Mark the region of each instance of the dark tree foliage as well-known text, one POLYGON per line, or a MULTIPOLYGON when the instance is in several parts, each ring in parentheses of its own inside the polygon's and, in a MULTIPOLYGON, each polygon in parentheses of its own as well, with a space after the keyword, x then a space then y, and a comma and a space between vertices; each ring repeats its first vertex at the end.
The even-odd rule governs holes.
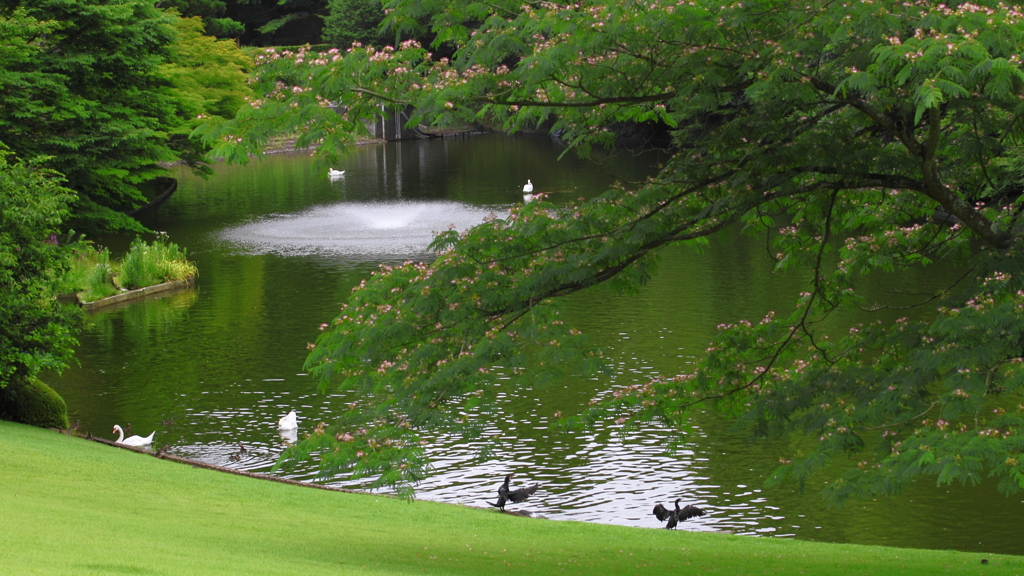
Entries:
POLYGON ((320 43, 324 17, 328 14, 327 4, 328 0, 228 0, 225 16, 238 22, 244 26, 244 31, 238 38, 242 45, 251 46, 295 46, 320 43))
POLYGON ((78 193, 67 225, 83 232, 114 229, 142 231, 140 224, 123 213, 146 202, 141 188, 166 172, 161 163, 179 161, 203 171, 206 146, 188 137, 200 114, 232 115, 248 93, 243 72, 249 64, 232 43, 205 45, 199 31, 184 25, 176 15, 163 13, 146 0, 102 2, 95 0, 37 0, 0 7, 0 139, 20 160, 40 159, 66 178, 66 185, 78 193), (205 46, 206 52, 202 59, 196 56, 205 46))
POLYGON ((204 18, 223 14, 227 8, 226 2, 222 0, 160 0, 155 4, 159 8, 165 10, 173 9, 185 17, 199 16, 204 18))
MULTIPOLYGON (((173 36, 169 17, 143 0, 124 0, 116 2, 37 0, 9 3, 0 12, 12 42, 24 46, 15 59, 0 60, 0 81, 18 88, 0 95, 0 139, 21 159, 48 156, 47 166, 66 176, 67 186, 79 192, 71 225, 81 231, 109 228, 142 230, 134 220, 120 213, 144 202, 137 185, 163 173, 158 162, 177 160, 180 152, 191 155, 192 150, 176 151, 169 146, 164 131, 178 124, 174 100, 159 89, 167 83, 156 71, 173 36)), ((188 156, 186 160, 197 162, 198 157, 188 156)))
POLYGON ((244 31, 244 25, 234 19, 223 17, 227 9, 227 3, 222 0, 160 0, 156 4, 159 9, 177 11, 181 16, 186 18, 196 16, 201 17, 207 33, 218 38, 238 38, 244 31))
POLYGON ((579 153, 615 144, 614 125, 659 122, 673 130, 673 156, 646 182, 622 183, 593 200, 563 209, 538 200, 466 232, 447 232, 436 240, 437 260, 382 269, 357 288, 312 348, 307 367, 328 387, 356 390, 358 399, 340 421, 319 428, 290 455, 301 458, 319 450, 323 473, 374 474, 405 491, 426 472, 418 432, 431 426, 469 435, 480 431, 469 411, 487 410, 498 391, 490 374, 492 366, 524 366, 520 385, 561 373, 594 374, 603 363, 586 338, 559 318, 559 297, 606 282, 630 293, 656 273, 658 250, 672 243, 699 245, 726 228, 741 226, 762 238, 778 270, 798 268, 809 275, 807 286, 774 314, 722 327, 691 372, 617 389, 581 419, 612 418, 627 426, 647 419, 681 426, 693 405, 714 405, 754 437, 798 433, 803 439, 773 477, 801 481, 833 460, 852 457, 855 464, 825 491, 834 500, 893 493, 920 476, 972 484, 993 475, 1007 494, 1024 488, 1024 265, 1020 195, 1024 102, 1024 13, 1002 2, 851 2, 600 0, 581 4, 392 0, 385 5, 389 25, 404 31, 428 24, 439 42, 460 47, 452 60, 436 58, 413 41, 385 50, 362 47, 319 55, 304 51, 264 54, 255 78, 259 97, 233 121, 203 129, 220 154, 240 161, 275 132, 300 131, 302 144, 319 144, 321 155, 334 155, 380 106, 415 107, 414 123, 487 123, 510 131, 551 123, 579 153), (938 262, 963 268, 962 279, 931 294, 889 295, 870 290, 872 278, 938 262), (906 318, 837 328, 845 309, 890 310, 907 307, 906 318), (541 351, 532 364, 525 350, 541 351))
POLYGON ((384 12, 379 0, 328 0, 328 7, 329 13, 324 19, 324 27, 322 33, 322 42, 341 48, 347 48, 356 42, 366 45, 373 45, 382 46, 394 42, 394 34, 382 31, 380 27, 384 18, 384 12))

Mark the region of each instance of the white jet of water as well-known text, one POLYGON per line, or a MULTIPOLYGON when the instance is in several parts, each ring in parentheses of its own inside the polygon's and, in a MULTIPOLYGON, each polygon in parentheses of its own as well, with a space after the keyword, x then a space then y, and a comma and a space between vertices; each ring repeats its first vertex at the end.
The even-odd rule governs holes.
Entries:
POLYGON ((248 254, 276 254, 288 256, 323 255, 396 256, 423 256, 436 235, 453 227, 461 231, 481 223, 489 216, 501 218, 507 217, 507 211, 452 202, 344 203, 318 207, 294 214, 265 216, 253 222, 225 229, 218 236, 248 254))

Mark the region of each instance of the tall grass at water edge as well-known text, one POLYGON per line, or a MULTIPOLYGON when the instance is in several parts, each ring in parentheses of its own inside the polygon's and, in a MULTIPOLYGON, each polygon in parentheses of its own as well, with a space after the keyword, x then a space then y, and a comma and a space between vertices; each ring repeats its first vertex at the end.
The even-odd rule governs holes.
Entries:
POLYGON ((196 266, 188 260, 186 250, 168 241, 166 235, 160 235, 150 244, 137 237, 132 243, 128 252, 118 260, 112 260, 108 249, 97 247, 88 242, 79 242, 69 270, 58 283, 58 292, 63 293, 76 293, 81 301, 90 302, 114 295, 124 290, 135 289, 171 281, 184 280, 199 274, 196 266))
POLYGON ((81 242, 75 249, 68 270, 58 283, 58 292, 67 294, 76 293, 82 301, 92 301, 117 294, 120 290, 114 282, 114 270, 110 258, 110 254, 108 248, 98 248, 89 243, 81 242))
POLYGON ((183 280, 196 275, 197 271, 195 265, 187 260, 187 250, 167 241, 165 236, 159 236, 151 245, 138 238, 133 241, 128 252, 124 256, 120 264, 120 274, 117 278, 119 284, 125 289, 135 289, 170 281, 183 280))

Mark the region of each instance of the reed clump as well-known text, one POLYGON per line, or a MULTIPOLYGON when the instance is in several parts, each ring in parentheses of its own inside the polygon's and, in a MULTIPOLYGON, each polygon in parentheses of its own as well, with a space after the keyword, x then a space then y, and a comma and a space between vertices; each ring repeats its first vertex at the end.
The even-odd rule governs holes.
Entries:
POLYGON ((198 276, 198 269, 187 257, 187 250, 169 241, 166 234, 159 234, 151 244, 137 237, 132 243, 128 251, 119 259, 112 259, 108 248, 97 247, 89 242, 82 241, 76 249, 68 271, 59 283, 59 292, 77 294, 79 301, 90 302, 114 295, 126 290, 136 289, 172 281, 185 280, 198 276))

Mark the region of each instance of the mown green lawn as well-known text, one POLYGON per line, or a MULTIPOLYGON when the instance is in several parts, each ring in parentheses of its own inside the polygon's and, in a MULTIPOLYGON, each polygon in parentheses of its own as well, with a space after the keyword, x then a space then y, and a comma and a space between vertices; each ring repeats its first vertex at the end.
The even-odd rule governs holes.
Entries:
POLYGON ((1024 575, 1024 557, 844 545, 531 519, 460 506, 312 489, 202 469, 32 427, 0 421, 0 574, 274 575, 361 574, 636 574, 640 575, 683 574, 891 574, 1024 575))

